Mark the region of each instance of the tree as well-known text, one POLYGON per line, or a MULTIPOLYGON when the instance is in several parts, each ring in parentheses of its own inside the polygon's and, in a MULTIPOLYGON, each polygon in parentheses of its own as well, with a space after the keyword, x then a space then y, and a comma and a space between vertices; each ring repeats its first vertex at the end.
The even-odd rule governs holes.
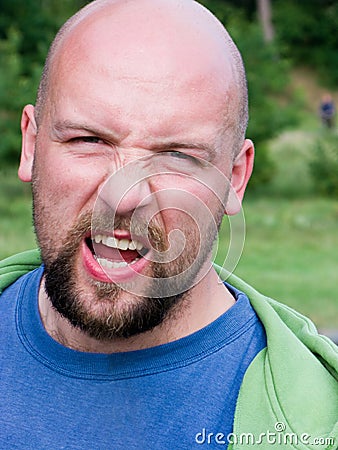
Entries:
POLYGON ((321 75, 323 84, 327 84, 334 88, 338 85, 338 35, 337 31, 338 27, 338 3, 334 0, 308 0, 305 2, 296 2, 292 0, 275 0, 274 5, 273 16, 276 27, 276 36, 278 41, 282 43, 281 49, 284 56, 291 58, 297 63, 309 65, 313 71, 314 70, 321 75))
POLYGON ((2 139, 0 149, 0 167, 10 164, 17 163, 20 152, 20 118, 22 106, 26 103, 34 102, 37 88, 44 60, 50 43, 57 30, 66 18, 87 2, 83 0, 65 0, 61 2, 57 0, 1 0, 0 29, 0 132, 2 139))
POLYGON ((274 27, 272 22, 271 7, 271 1, 269 0, 257 0, 257 6, 258 14, 260 21, 262 25, 263 33, 265 41, 268 43, 273 41, 275 33, 274 31, 274 27))
POLYGON ((30 75, 25 74, 23 58, 19 51, 22 39, 22 36, 16 28, 11 28, 8 32, 8 38, 0 41, 0 65, 3 70, 0 73, 0 134, 2 138, 0 150, 0 166, 9 165, 18 162, 20 147, 20 117, 22 106, 26 103, 34 102, 34 97, 38 82, 39 77, 38 73, 41 69, 41 66, 32 64, 30 68, 30 75))

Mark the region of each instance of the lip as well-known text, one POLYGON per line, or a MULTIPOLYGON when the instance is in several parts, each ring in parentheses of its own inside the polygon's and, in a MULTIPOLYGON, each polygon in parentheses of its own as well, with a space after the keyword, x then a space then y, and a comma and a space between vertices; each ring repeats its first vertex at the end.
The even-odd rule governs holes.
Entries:
POLYGON ((91 233, 87 233, 85 237, 88 238, 92 238, 94 234, 95 235, 102 235, 114 237, 117 239, 121 239, 125 238, 127 239, 131 239, 131 234, 128 230, 114 229, 114 231, 110 231, 98 229, 95 228, 95 232, 94 233, 93 229, 91 233))
POLYGON ((124 267, 116 268, 112 269, 104 268, 104 270, 95 258, 85 242, 85 239, 83 239, 81 246, 82 259, 83 265, 86 271, 90 276, 98 281, 109 283, 114 283, 125 282, 129 281, 138 274, 142 272, 149 263, 149 259, 143 257, 131 265, 124 267))

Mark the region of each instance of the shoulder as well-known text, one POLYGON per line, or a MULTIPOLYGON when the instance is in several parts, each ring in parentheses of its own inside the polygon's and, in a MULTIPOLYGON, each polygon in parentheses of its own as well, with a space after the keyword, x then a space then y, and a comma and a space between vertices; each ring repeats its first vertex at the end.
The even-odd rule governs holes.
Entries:
POLYGON ((35 269, 41 265, 41 259, 40 254, 38 249, 34 249, 17 254, 0 261, 0 293, 14 282, 23 275, 35 269))

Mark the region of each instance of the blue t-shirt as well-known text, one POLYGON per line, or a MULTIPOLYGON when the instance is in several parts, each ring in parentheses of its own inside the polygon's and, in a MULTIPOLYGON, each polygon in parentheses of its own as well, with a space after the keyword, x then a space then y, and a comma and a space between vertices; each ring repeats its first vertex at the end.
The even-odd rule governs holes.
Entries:
POLYGON ((219 444, 211 437, 208 444, 205 436, 222 432, 225 436, 232 431, 235 406, 243 376, 248 366, 257 353, 266 346, 265 334, 262 326, 245 295, 228 285, 237 301, 231 308, 211 324, 189 336, 167 344, 144 350, 112 354, 97 354, 74 351, 61 345, 51 338, 43 327, 38 310, 38 291, 43 271, 42 267, 22 277, 1 295, 0 314, 0 449, 84 449, 88 450, 163 449, 226 448, 226 444, 219 444))

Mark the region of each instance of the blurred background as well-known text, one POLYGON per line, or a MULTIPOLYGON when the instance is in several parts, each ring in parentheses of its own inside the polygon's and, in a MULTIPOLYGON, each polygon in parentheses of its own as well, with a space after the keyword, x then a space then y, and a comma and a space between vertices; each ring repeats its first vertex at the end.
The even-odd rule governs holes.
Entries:
MULTIPOLYGON (((336 290, 337 279, 338 165, 338 143, 337 120, 334 109, 338 102, 338 2, 332 0, 211 0, 201 0, 226 26, 242 53, 247 72, 250 103, 250 121, 247 135, 256 143, 256 165, 244 203, 247 235, 243 253, 235 272, 262 292, 284 302, 310 317, 323 332, 332 333, 338 326, 338 312, 336 290)), ((22 105, 35 102, 35 94, 48 47, 56 31, 66 18, 88 2, 79 0, 0 0, 0 258, 36 246, 32 227, 30 187, 18 181, 16 172, 20 153, 20 118, 22 105)), ((228 248, 228 223, 226 218, 220 234, 217 262, 222 264, 228 248)))

